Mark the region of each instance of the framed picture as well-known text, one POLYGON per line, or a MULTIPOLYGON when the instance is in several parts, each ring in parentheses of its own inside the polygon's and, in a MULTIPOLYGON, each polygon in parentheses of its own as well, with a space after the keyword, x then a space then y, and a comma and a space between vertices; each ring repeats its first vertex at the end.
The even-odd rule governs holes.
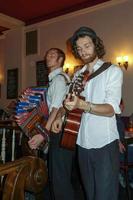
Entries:
POLYGON ((18 68, 14 68, 16 69, 11 69, 7 70, 7 99, 14 99, 18 97, 18 68))
POLYGON ((46 66, 44 61, 43 60, 41 61, 37 61, 36 64, 36 85, 39 86, 47 86, 48 84, 48 70, 46 66))

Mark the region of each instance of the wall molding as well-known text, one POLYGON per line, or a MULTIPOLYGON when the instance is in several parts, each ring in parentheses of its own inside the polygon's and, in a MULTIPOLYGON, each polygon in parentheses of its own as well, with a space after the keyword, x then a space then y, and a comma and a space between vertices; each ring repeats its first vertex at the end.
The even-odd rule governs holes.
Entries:
POLYGON ((7 15, 5 15, 1 13, 0 14, 0 25, 2 26, 10 29, 15 28, 19 26, 23 26, 26 24, 24 22, 15 18, 11 17, 7 15))

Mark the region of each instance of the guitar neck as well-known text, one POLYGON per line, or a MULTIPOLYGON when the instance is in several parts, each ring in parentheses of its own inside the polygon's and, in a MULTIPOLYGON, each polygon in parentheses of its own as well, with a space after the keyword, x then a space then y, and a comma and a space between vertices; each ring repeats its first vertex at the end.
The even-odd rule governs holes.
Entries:
POLYGON ((76 96, 80 96, 80 94, 84 89, 86 83, 89 79, 89 73, 90 72, 86 71, 82 73, 77 76, 73 82, 72 80, 69 90, 69 94, 73 95, 72 94, 74 91, 76 95, 76 96))

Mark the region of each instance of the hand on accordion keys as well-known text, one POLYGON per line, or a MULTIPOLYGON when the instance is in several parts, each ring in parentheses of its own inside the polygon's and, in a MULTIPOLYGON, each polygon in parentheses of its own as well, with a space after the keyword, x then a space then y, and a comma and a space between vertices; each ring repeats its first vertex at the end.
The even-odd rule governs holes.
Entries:
POLYGON ((37 132, 37 134, 32 137, 29 141, 28 143, 31 149, 38 149, 38 148, 44 151, 44 153, 47 153, 48 149, 49 139, 49 132, 43 125, 38 122, 35 124, 35 129, 33 130, 37 132))

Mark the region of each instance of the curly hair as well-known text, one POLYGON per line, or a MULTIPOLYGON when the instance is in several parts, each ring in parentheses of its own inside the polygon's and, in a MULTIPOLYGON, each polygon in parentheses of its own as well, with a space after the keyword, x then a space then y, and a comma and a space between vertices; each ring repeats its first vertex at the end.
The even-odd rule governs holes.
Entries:
POLYGON ((82 38, 86 36, 89 36, 92 40, 95 46, 95 50, 97 54, 98 58, 102 58, 105 54, 105 50, 103 42, 97 35, 94 30, 88 27, 80 27, 73 35, 70 39, 70 42, 72 47, 72 51, 73 53, 76 58, 80 58, 79 54, 78 54, 76 42, 79 38, 82 38))

